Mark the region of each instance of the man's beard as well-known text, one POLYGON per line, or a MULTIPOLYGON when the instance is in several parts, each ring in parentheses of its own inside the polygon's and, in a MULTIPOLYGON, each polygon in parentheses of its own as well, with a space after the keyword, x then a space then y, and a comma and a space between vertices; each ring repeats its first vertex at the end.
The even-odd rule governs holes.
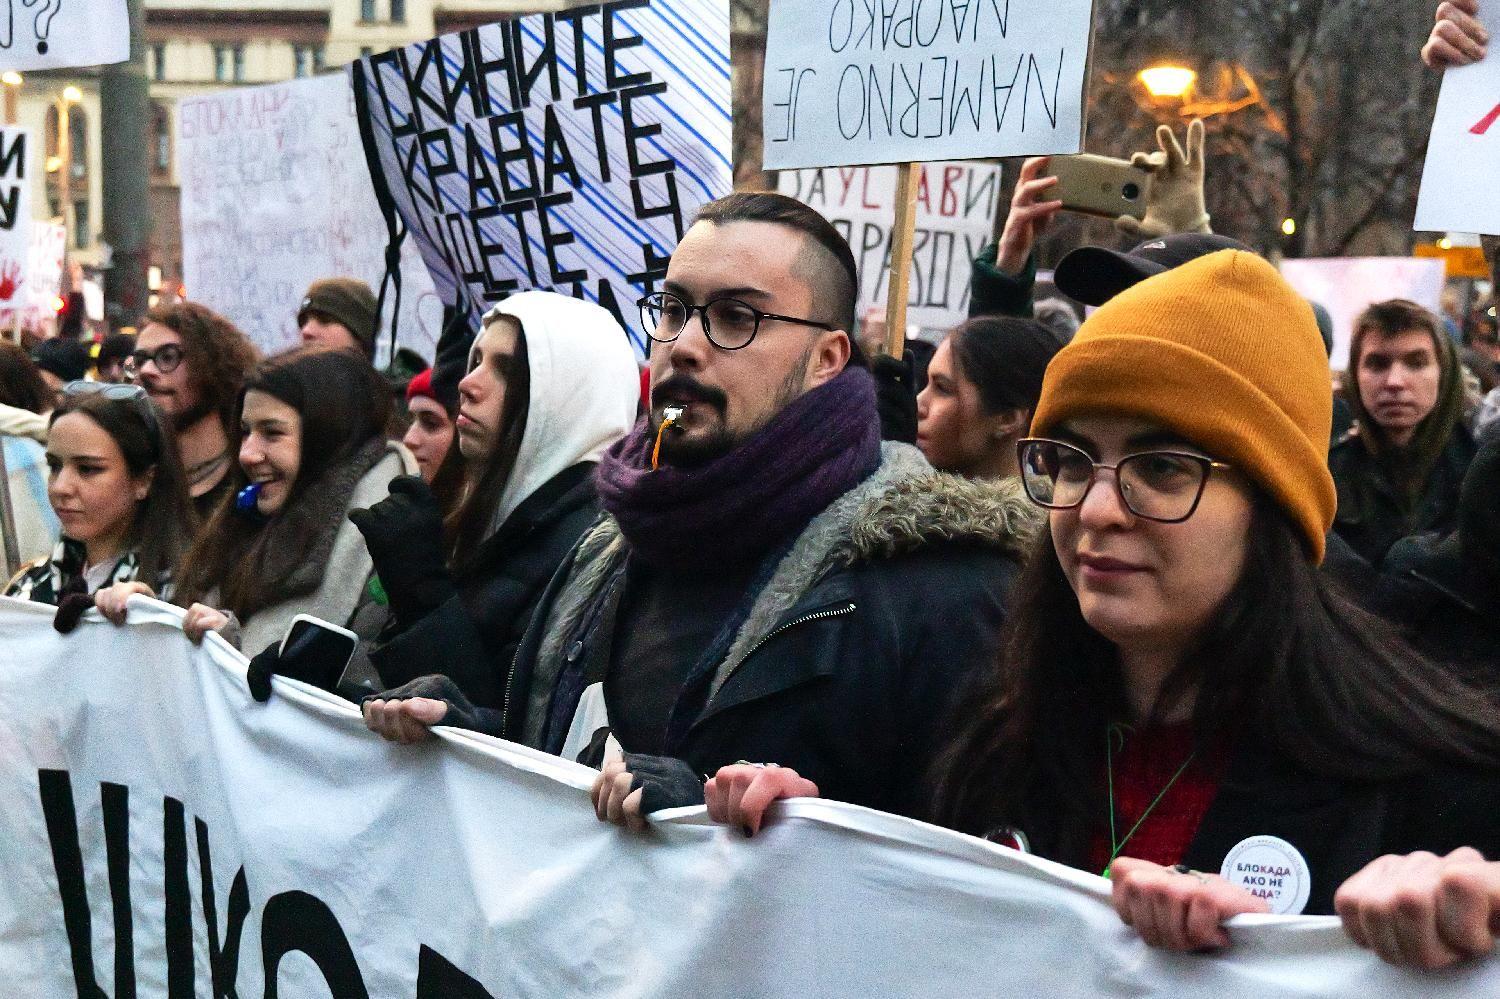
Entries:
POLYGON ((210 403, 199 393, 193 404, 189 407, 178 411, 171 416, 170 421, 176 434, 180 434, 190 429, 209 416, 215 415, 217 408, 210 403))
POLYGON ((663 463, 675 467, 689 469, 700 467, 728 454, 743 441, 757 433, 791 402, 803 394, 806 368, 811 356, 810 350, 791 370, 778 390, 775 404, 762 420, 744 432, 735 434, 727 426, 727 396, 722 390, 705 385, 686 374, 673 375, 654 389, 654 393, 674 395, 674 401, 659 409, 653 405, 650 422, 653 433, 660 433, 663 420, 659 412, 678 401, 692 401, 706 404, 718 412, 718 425, 708 434, 690 438, 670 427, 661 436, 661 458, 663 463))

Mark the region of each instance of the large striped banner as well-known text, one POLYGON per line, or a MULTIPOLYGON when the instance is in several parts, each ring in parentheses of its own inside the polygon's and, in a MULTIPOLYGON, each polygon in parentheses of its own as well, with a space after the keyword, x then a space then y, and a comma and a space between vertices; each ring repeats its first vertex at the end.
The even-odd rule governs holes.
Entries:
POLYGON ((732 188, 729 23, 726 0, 616 0, 555 13, 515 18, 368 57, 352 66, 353 84, 366 120, 366 151, 377 191, 390 199, 419 243, 442 297, 475 322, 486 306, 520 290, 550 289, 597 302, 619 318, 641 356, 646 348, 633 303, 663 278, 668 258, 697 207, 732 188))

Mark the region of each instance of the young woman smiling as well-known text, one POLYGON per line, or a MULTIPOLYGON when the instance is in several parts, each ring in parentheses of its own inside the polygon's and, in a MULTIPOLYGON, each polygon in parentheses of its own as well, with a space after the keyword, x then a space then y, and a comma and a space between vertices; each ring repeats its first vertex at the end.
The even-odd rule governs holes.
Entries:
POLYGON ((52 413, 45 459, 49 468, 48 499, 61 524, 61 538, 52 555, 25 568, 10 584, 5 594, 57 605, 67 593, 91 593, 117 582, 137 580, 158 590, 168 586, 182 548, 196 526, 182 473, 165 426, 140 387, 75 381, 63 387, 62 402, 52 413))
MULTIPOLYGON (((1044 857, 1112 876, 1116 911, 1150 944, 1183 951, 1226 946, 1225 920, 1238 912, 1338 912, 1352 938, 1393 962, 1436 968, 1489 951, 1500 918, 1500 846, 1500 718, 1492 701, 1404 648, 1387 626, 1333 592, 1319 571, 1336 495, 1323 458, 1332 414, 1326 360, 1311 311, 1266 262, 1226 250, 1143 282, 1099 309, 1049 367, 1029 439, 1019 446, 1023 480, 1033 500, 1050 509, 1050 525, 1017 588, 1011 635, 987 690, 970 703, 937 785, 935 817, 953 828, 1030 848, 1044 857)), ((791 771, 730 766, 708 783, 710 814, 755 829, 771 799, 817 792, 791 771)))

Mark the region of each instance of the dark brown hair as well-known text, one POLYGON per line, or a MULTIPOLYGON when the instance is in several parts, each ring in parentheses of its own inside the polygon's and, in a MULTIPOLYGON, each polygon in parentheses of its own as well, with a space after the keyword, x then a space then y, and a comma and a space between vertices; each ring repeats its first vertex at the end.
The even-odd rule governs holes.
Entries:
POLYGON ((1033 320, 999 316, 979 316, 963 322, 948 335, 952 353, 960 374, 977 388, 982 406, 989 415, 1012 409, 1035 410, 1040 397, 1044 373, 1050 360, 1065 344, 1064 339, 1051 329, 1033 320))
POLYGON ((0 341, 0 403, 40 414, 45 412, 53 406, 55 397, 42 378, 38 368, 24 350, 8 341, 0 341))
POLYGON ((181 339, 192 386, 207 410, 217 413, 230 439, 235 441, 238 420, 237 407, 245 380, 256 365, 258 352, 242 332, 228 320, 202 305, 189 301, 156 307, 147 313, 145 322, 158 324, 176 333, 181 339))
POLYGON ((120 449, 131 477, 154 473, 146 497, 136 505, 133 521, 125 540, 126 549, 136 552, 138 563, 137 578, 158 591, 169 580, 198 524, 168 423, 158 412, 154 420, 147 418, 140 407, 152 405, 143 398, 138 401, 110 399, 98 393, 66 395, 51 416, 49 426, 62 417, 74 413, 85 416, 111 437, 120 449))

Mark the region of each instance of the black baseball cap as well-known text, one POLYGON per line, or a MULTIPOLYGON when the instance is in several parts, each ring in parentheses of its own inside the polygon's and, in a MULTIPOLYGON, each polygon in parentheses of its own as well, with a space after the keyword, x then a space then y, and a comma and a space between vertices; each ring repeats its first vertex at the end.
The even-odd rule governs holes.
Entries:
POLYGON ((1058 290, 1072 299, 1090 306, 1100 306, 1125 290, 1146 279, 1203 256, 1227 249, 1254 253, 1249 247, 1234 239, 1213 234, 1185 233, 1152 238, 1125 252, 1092 246, 1079 248, 1065 255, 1055 270, 1053 281, 1058 290))

